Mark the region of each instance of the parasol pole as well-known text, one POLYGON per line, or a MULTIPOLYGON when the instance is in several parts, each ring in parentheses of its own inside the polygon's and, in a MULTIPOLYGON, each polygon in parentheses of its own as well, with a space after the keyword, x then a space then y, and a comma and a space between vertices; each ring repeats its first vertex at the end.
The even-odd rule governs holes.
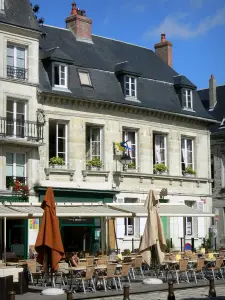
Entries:
POLYGON ((4 261, 6 264, 6 217, 4 217, 4 261))

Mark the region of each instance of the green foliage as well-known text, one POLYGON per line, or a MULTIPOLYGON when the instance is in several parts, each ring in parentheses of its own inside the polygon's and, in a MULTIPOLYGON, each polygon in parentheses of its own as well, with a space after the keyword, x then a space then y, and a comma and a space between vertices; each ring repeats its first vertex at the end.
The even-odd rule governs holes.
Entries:
POLYGON ((54 157, 50 158, 49 162, 51 166, 52 165, 64 165, 65 163, 63 159, 63 158, 56 156, 58 157, 54 157))
POLYGON ((134 162, 130 162, 128 165, 128 168, 131 169, 136 169, 136 166, 134 162))
POLYGON ((184 172, 185 173, 189 174, 196 175, 196 171, 191 168, 192 167, 187 167, 184 172))
POLYGON ((93 158, 92 160, 88 160, 86 164, 88 167, 94 167, 101 168, 103 165, 102 161, 98 158, 93 158))
POLYGON ((164 172, 168 171, 167 165, 166 167, 164 164, 155 164, 153 167, 154 172, 164 172))
POLYGON ((169 253, 170 251, 170 249, 175 247, 173 243, 171 248, 171 244, 171 240, 172 239, 168 238, 166 240, 166 251, 165 249, 166 253, 169 253))

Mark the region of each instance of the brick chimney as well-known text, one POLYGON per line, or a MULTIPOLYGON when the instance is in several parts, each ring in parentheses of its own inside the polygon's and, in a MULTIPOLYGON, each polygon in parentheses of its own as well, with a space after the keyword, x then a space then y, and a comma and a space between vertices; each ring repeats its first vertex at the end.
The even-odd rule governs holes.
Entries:
POLYGON ((157 55, 166 63, 171 67, 172 67, 172 48, 173 44, 170 42, 166 40, 166 34, 162 33, 164 34, 161 34, 161 42, 154 45, 156 55, 157 55))
POLYGON ((213 110, 217 102, 216 87, 216 80, 214 76, 215 75, 211 75, 211 78, 209 80, 209 109, 212 110, 213 110))
POLYGON ((71 30, 75 35, 77 39, 78 40, 88 42, 92 42, 92 36, 91 38, 92 30, 92 21, 90 18, 86 17, 86 11, 84 10, 80 10, 80 9, 76 7, 76 3, 72 2, 72 8, 70 16, 66 18, 65 23, 66 21, 66 28, 71 30))

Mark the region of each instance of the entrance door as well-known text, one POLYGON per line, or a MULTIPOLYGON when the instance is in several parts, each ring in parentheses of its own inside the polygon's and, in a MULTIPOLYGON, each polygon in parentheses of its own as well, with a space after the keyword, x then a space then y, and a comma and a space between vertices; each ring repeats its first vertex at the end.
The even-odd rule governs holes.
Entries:
POLYGON ((13 258, 14 254, 16 257, 23 258, 27 258, 27 231, 28 229, 27 224, 27 220, 7 220, 7 226, 6 230, 7 236, 7 252, 11 254, 13 258))

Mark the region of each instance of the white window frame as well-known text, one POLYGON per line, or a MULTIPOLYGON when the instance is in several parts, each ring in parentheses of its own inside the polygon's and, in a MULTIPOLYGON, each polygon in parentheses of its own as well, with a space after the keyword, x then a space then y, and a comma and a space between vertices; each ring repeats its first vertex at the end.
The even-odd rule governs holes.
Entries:
POLYGON ((128 145, 131 149, 132 147, 132 145, 135 145, 135 149, 136 157, 132 156, 132 151, 127 150, 126 153, 127 154, 129 154, 133 162, 133 158, 135 161, 136 170, 138 167, 138 135, 137 130, 129 128, 123 128, 122 133, 122 134, 124 137, 124 142, 128 140, 128 135, 129 132, 135 133, 135 144, 133 144, 129 143, 129 140, 128 143, 128 145))
MULTIPOLYGON (((134 217, 128 217, 124 218, 124 236, 127 237, 134 237, 138 236, 140 232, 139 231, 137 234, 136 229, 137 231, 136 226, 136 222, 139 222, 140 222, 140 220, 140 218, 134 217), (133 220, 133 234, 128 234, 128 220, 131 219, 133 220)), ((135 198, 131 199, 133 198, 124 198, 124 203, 128 203, 132 205, 134 203, 139 203, 139 200, 135 198), (132 201, 132 200, 136 200, 134 201, 132 201), (130 202, 129 200, 130 200, 131 200, 130 202)), ((140 223, 139 224, 139 226, 138 225, 137 227, 139 227, 139 230, 140 231, 140 223)))
POLYGON ((223 189, 225 186, 225 154, 224 152, 221 156, 221 185, 223 189))
MULTIPOLYGON (((28 70, 27 54, 27 47, 23 45, 20 45, 11 43, 7 43, 7 52, 8 50, 8 46, 10 46, 14 48, 13 59, 13 67, 17 68, 17 48, 23 48, 25 51, 25 66, 24 64, 25 79, 23 80, 27 80, 28 79, 27 68, 28 70)), ((15 78, 17 78, 15 73, 14 79, 15 78)), ((6 60, 6 65, 7 63, 7 58, 6 60)), ((18 79, 20 79, 19 77, 18 79)), ((3 1, 4 3, 4 0, 3 1)), ((8 55, 7 56, 8 58, 8 55)))
POLYGON ((67 166, 68 160, 68 124, 64 122, 58 121, 56 123, 56 155, 58 158, 59 154, 59 153, 63 153, 64 152, 59 152, 58 146, 59 144, 58 140, 61 139, 65 140, 65 166, 67 166), (58 136, 58 125, 60 125, 58 124, 66 126, 65 127, 65 138, 61 137, 58 136))
POLYGON ((4 10, 4 1, 6 0, 0 0, 0 10, 4 11, 2 10, 4 10))
POLYGON ((52 68, 52 73, 53 77, 52 78, 53 82, 53 86, 56 88, 60 88, 67 89, 68 87, 68 66, 67 64, 59 63, 53 63, 52 68), (60 84, 61 82, 61 68, 62 66, 65 67, 65 85, 60 84), (55 67, 58 66, 59 68, 59 85, 55 84, 55 67))
POLYGON ((79 80, 80 78, 80 84, 83 86, 88 86, 92 87, 93 86, 92 83, 89 72, 80 70, 78 70, 79 80), (86 84, 82 83, 81 79, 80 74, 86 74, 88 78, 89 84, 86 84))
POLYGON ((100 153, 99 158, 102 162, 102 149, 103 145, 102 143, 103 139, 102 134, 103 136, 103 128, 100 126, 90 126, 89 128, 90 132, 89 130, 90 137, 89 141, 90 145, 90 159, 91 161, 94 157, 98 157, 97 155, 93 155, 92 152, 93 148, 92 147, 92 143, 97 141, 92 141, 92 130, 95 129, 99 129, 100 131, 100 135, 99 133, 100 138, 100 142, 99 140, 100 146, 100 153))
POLYGON ((181 166, 182 164, 182 156, 183 154, 184 160, 185 168, 189 167, 190 165, 193 170, 194 170, 195 166, 194 157, 194 139, 189 137, 186 137, 182 136, 181 139, 181 166), (188 159, 187 142, 189 140, 191 140, 192 144, 192 164, 188 163, 187 159, 188 159), (183 151, 182 144, 182 140, 184 140, 184 144, 185 148, 184 149, 184 154, 183 151))
POLYGON ((154 137, 155 137, 154 141, 155 145, 154 143, 155 159, 155 164, 165 164, 163 165, 167 166, 167 135, 165 134, 158 133, 154 133, 154 137), (165 150, 164 151, 164 155, 165 159, 164 163, 158 160, 156 153, 159 151, 160 153, 161 151, 161 149, 165 150), (159 145, 159 149, 157 143, 157 138, 161 138, 161 136, 164 140, 164 148, 161 148, 160 147, 160 142, 159 145))
POLYGON ((184 94, 185 98, 185 108, 188 109, 193 110, 193 93, 191 89, 186 89, 184 94), (188 92, 190 92, 190 95, 188 95, 188 92), (189 102, 190 102, 190 106, 189 107, 189 102), (190 97, 190 101, 189 100, 190 97))
POLYGON ((125 75, 124 78, 124 89, 125 97, 128 98, 135 98, 136 100, 137 96, 137 78, 133 76, 125 75), (133 97, 132 94, 131 83, 131 79, 134 79, 135 87, 135 94, 133 97), (129 78, 129 95, 126 94, 127 89, 126 88, 126 78, 129 78))
MULTIPOLYGON (((8 102, 9 101, 13 102, 13 120, 14 126, 13 131, 14 137, 16 137, 17 121, 17 104, 18 102, 22 102, 24 106, 24 135, 26 138, 26 129, 27 113, 27 103, 24 101, 17 100, 11 99, 7 99, 6 101, 8 102)), ((7 103, 6 106, 7 108, 7 103)), ((7 110, 6 113, 8 112, 7 110)))
MULTIPOLYGON (((13 154, 13 173, 12 177, 15 178, 20 176, 16 176, 16 154, 20 154, 24 155, 24 162, 25 160, 24 167, 24 178, 27 178, 27 166, 26 157, 26 153, 20 152, 9 152, 7 151, 5 155, 6 155, 5 158, 6 160, 7 153, 9 154, 13 154)), ((7 163, 6 164, 7 166, 7 163)))

